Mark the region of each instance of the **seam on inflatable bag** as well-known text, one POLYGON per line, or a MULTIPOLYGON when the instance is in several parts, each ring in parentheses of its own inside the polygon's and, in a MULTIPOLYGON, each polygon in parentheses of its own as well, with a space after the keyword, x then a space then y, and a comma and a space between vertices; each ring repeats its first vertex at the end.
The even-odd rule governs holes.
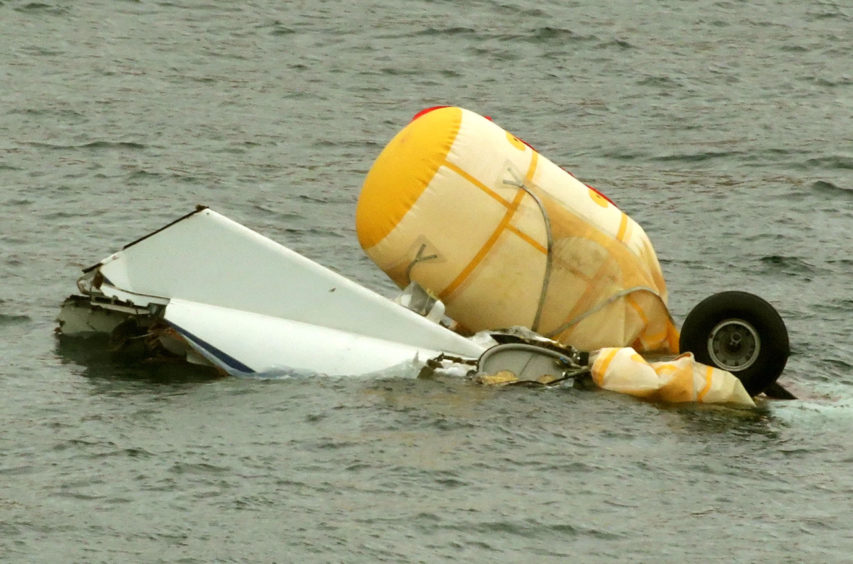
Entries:
MULTIPOLYGON (((500 222, 490 237, 455 279, 443 290, 439 294, 439 298, 444 300, 461 286, 486 257, 510 223, 526 193, 524 190, 518 190, 500 222)), ((538 154, 533 150, 530 163, 525 178, 525 183, 529 183, 535 173, 538 162, 538 154)), ((486 189, 488 193, 493 192, 471 176, 465 173, 464 177, 480 189, 486 189)), ((466 172, 460 168, 460 172, 466 172)))
POLYGON ((702 402, 704 398, 707 394, 710 391, 713 377, 713 368, 710 366, 706 366, 705 375, 705 385, 702 390, 698 393, 697 397, 697 401, 702 402))

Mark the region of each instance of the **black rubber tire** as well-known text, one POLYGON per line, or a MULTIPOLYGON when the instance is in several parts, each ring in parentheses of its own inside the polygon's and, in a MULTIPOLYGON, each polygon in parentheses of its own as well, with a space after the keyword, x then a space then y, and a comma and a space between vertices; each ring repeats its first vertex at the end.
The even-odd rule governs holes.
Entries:
POLYGON ((679 344, 681 352, 692 352, 699 362, 729 371, 739 378, 750 395, 758 395, 774 383, 782 373, 790 352, 788 334, 785 324, 778 312, 765 300, 753 294, 739 291, 727 291, 709 296, 696 305, 686 318, 682 327, 679 344))

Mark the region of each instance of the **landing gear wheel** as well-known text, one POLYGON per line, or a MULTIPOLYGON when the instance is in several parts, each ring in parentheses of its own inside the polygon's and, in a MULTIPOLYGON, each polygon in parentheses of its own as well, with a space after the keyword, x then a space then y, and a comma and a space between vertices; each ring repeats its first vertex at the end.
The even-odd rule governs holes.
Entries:
POLYGON ((727 370, 740 379, 748 393, 753 396, 780 387, 775 383, 785 366, 790 351, 787 329, 778 312, 767 302, 754 294, 738 291, 727 291, 710 296, 696 305, 688 315, 682 327, 680 339, 680 351, 691 351, 699 362, 727 370))

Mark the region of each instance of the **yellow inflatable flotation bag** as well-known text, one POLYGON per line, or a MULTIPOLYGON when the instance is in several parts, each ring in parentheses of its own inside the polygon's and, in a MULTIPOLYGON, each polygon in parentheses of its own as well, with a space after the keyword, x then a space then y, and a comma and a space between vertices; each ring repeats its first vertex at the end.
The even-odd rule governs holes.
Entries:
POLYGON ((446 313, 465 329, 474 332, 524 325, 543 335, 587 351, 605 347, 633 346, 637 351, 678 352, 678 335, 667 309, 666 287, 655 252, 642 228, 600 193, 583 183, 489 119, 460 107, 444 107, 421 113, 391 140, 376 160, 365 179, 356 210, 356 227, 360 243, 368 256, 402 288, 414 281, 446 303, 446 313))
POLYGON ((591 367, 592 380, 601 388, 650 400, 677 403, 685 402, 738 404, 753 407, 755 403, 740 380, 730 372, 696 362, 692 353, 686 353, 665 361, 651 362, 640 356, 632 347, 604 348, 597 352, 591 367))

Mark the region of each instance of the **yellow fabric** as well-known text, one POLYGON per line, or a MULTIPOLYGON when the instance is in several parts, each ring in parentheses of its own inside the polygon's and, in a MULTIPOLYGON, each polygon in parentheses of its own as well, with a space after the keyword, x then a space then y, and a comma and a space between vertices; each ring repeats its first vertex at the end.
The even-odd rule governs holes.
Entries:
POLYGON ((729 372, 695 362, 692 353, 686 353, 668 361, 650 362, 641 357, 632 347, 618 348, 604 348, 597 353, 591 369, 593 381, 601 388, 651 400, 676 403, 680 402, 727 403, 754 406, 754 402, 738 379, 729 372))
POLYGON ((475 113, 458 108, 442 108, 418 117, 399 133, 382 152, 365 179, 356 214, 356 226, 364 252, 402 288, 415 281, 445 302, 447 314, 468 330, 475 331, 523 325, 561 342, 589 351, 608 346, 635 346, 637 350, 677 352, 678 335, 666 308, 666 287, 655 252, 642 228, 602 196, 492 122, 475 113), (551 224, 549 231, 541 207, 551 224))
POLYGON ((369 173, 362 190, 363 195, 356 210, 356 226, 361 245, 366 248, 371 247, 383 239, 400 221, 430 182, 434 173, 444 160, 456 135, 461 119, 461 110, 457 108, 447 108, 443 111, 431 112, 416 120, 394 137, 379 157, 369 173))

